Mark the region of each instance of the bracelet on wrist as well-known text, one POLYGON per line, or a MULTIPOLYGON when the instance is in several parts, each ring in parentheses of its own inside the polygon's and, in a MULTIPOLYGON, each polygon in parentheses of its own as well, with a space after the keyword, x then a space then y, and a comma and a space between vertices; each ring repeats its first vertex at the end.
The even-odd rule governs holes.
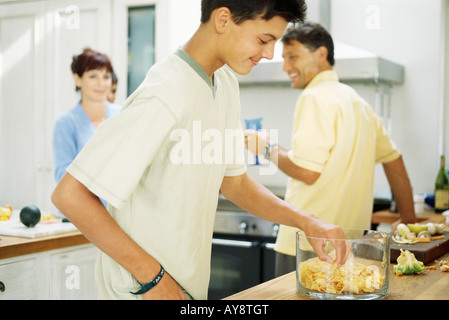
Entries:
POLYGON ((264 157, 265 159, 270 160, 271 152, 272 152, 272 148, 275 146, 277 146, 277 144, 268 144, 265 146, 264 153, 264 157))
POLYGON ((161 265, 161 269, 157 276, 152 280, 147 283, 143 284, 140 284, 139 282, 140 288, 137 292, 131 292, 132 294, 137 295, 143 294, 145 293, 157 285, 160 281, 165 272, 164 268, 161 265))

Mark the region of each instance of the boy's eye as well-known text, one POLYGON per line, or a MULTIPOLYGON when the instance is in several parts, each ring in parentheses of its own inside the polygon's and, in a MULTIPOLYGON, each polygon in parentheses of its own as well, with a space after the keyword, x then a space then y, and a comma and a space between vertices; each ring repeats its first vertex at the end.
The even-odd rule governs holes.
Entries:
POLYGON ((268 42, 261 39, 259 39, 262 45, 264 45, 268 43, 268 42))

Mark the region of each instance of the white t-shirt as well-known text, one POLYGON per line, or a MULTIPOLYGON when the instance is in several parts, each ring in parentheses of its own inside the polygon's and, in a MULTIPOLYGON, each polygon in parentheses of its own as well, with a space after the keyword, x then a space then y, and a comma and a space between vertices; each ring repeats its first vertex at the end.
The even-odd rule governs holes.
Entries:
MULTIPOLYGON (((238 83, 232 73, 224 67, 215 72, 213 86, 207 75, 195 61, 183 51, 179 50, 151 68, 142 84, 129 98, 120 112, 114 117, 100 125, 95 135, 67 171, 98 196, 109 202, 108 210, 121 227, 145 250, 156 259, 175 280, 195 299, 206 299, 210 273, 211 243, 219 190, 224 176, 236 176, 245 173, 243 133, 240 120, 240 107, 238 83)), ((141 297, 129 293, 139 288, 133 276, 105 254, 100 252, 97 267, 97 276, 100 298, 133 299, 141 297)))

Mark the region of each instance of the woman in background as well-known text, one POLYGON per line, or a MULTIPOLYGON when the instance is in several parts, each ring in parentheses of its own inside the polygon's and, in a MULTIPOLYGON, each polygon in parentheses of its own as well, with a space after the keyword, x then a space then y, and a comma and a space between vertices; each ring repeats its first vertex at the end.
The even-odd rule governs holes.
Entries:
POLYGON ((53 149, 55 168, 54 176, 57 184, 65 173, 66 169, 76 157, 79 152, 94 134, 96 129, 102 122, 116 114, 119 111, 120 107, 109 102, 107 98, 111 90, 113 69, 110 59, 104 54, 90 49, 85 49, 81 54, 73 57, 71 67, 77 91, 81 92, 81 98, 75 107, 60 116, 56 121, 53 134, 53 149))

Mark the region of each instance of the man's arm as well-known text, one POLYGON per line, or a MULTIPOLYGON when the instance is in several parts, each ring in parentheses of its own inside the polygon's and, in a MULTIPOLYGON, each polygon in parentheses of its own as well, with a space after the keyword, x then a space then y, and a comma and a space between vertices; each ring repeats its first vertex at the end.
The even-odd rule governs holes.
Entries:
MULTIPOLYGON (((319 238, 332 239, 345 239, 345 236, 341 228, 320 220, 311 214, 300 210, 290 205, 277 197, 266 188, 250 177, 246 174, 233 177, 225 177, 221 186, 222 194, 229 200, 233 202, 245 210, 265 220, 302 229, 308 236, 319 238)), ((344 241, 334 241, 334 246, 336 250, 337 263, 342 266, 349 251, 346 247, 344 241)), ((312 244, 318 256, 322 259, 332 263, 332 259, 324 252, 324 248, 325 242, 317 242, 312 244)))
POLYGON ((318 172, 312 171, 299 166, 292 162, 288 156, 288 151, 280 146, 277 145, 272 147, 272 151, 270 155, 270 161, 274 162, 282 172, 291 177, 295 179, 303 182, 309 185, 311 185, 322 175, 318 172))
MULTIPOLYGON (((52 200, 55 205, 86 237, 91 242, 132 274, 140 284, 146 283, 154 279, 160 270, 160 264, 125 233, 108 212, 98 197, 91 192, 82 184, 67 172, 63 177, 52 194, 52 200)), ((160 299, 164 298, 175 299, 181 299, 185 296, 180 288, 167 272, 162 278, 158 285, 146 293, 142 295, 143 298, 154 299, 160 299)))
MULTIPOLYGON (((301 167, 292 162, 288 156, 288 150, 276 145, 271 148, 270 161, 277 165, 280 170, 290 177, 310 185, 314 183, 321 175, 319 172, 312 171, 301 167)), ((245 142, 247 147, 253 154, 264 155, 265 146, 270 142, 268 137, 261 131, 249 130, 245 130, 245 142)))
POLYGON ((401 222, 406 223, 415 223, 416 221, 414 206, 414 202, 412 189, 411 185, 402 156, 393 161, 387 163, 383 163, 383 167, 388 181, 390 185, 392 191, 400 214, 401 222))

